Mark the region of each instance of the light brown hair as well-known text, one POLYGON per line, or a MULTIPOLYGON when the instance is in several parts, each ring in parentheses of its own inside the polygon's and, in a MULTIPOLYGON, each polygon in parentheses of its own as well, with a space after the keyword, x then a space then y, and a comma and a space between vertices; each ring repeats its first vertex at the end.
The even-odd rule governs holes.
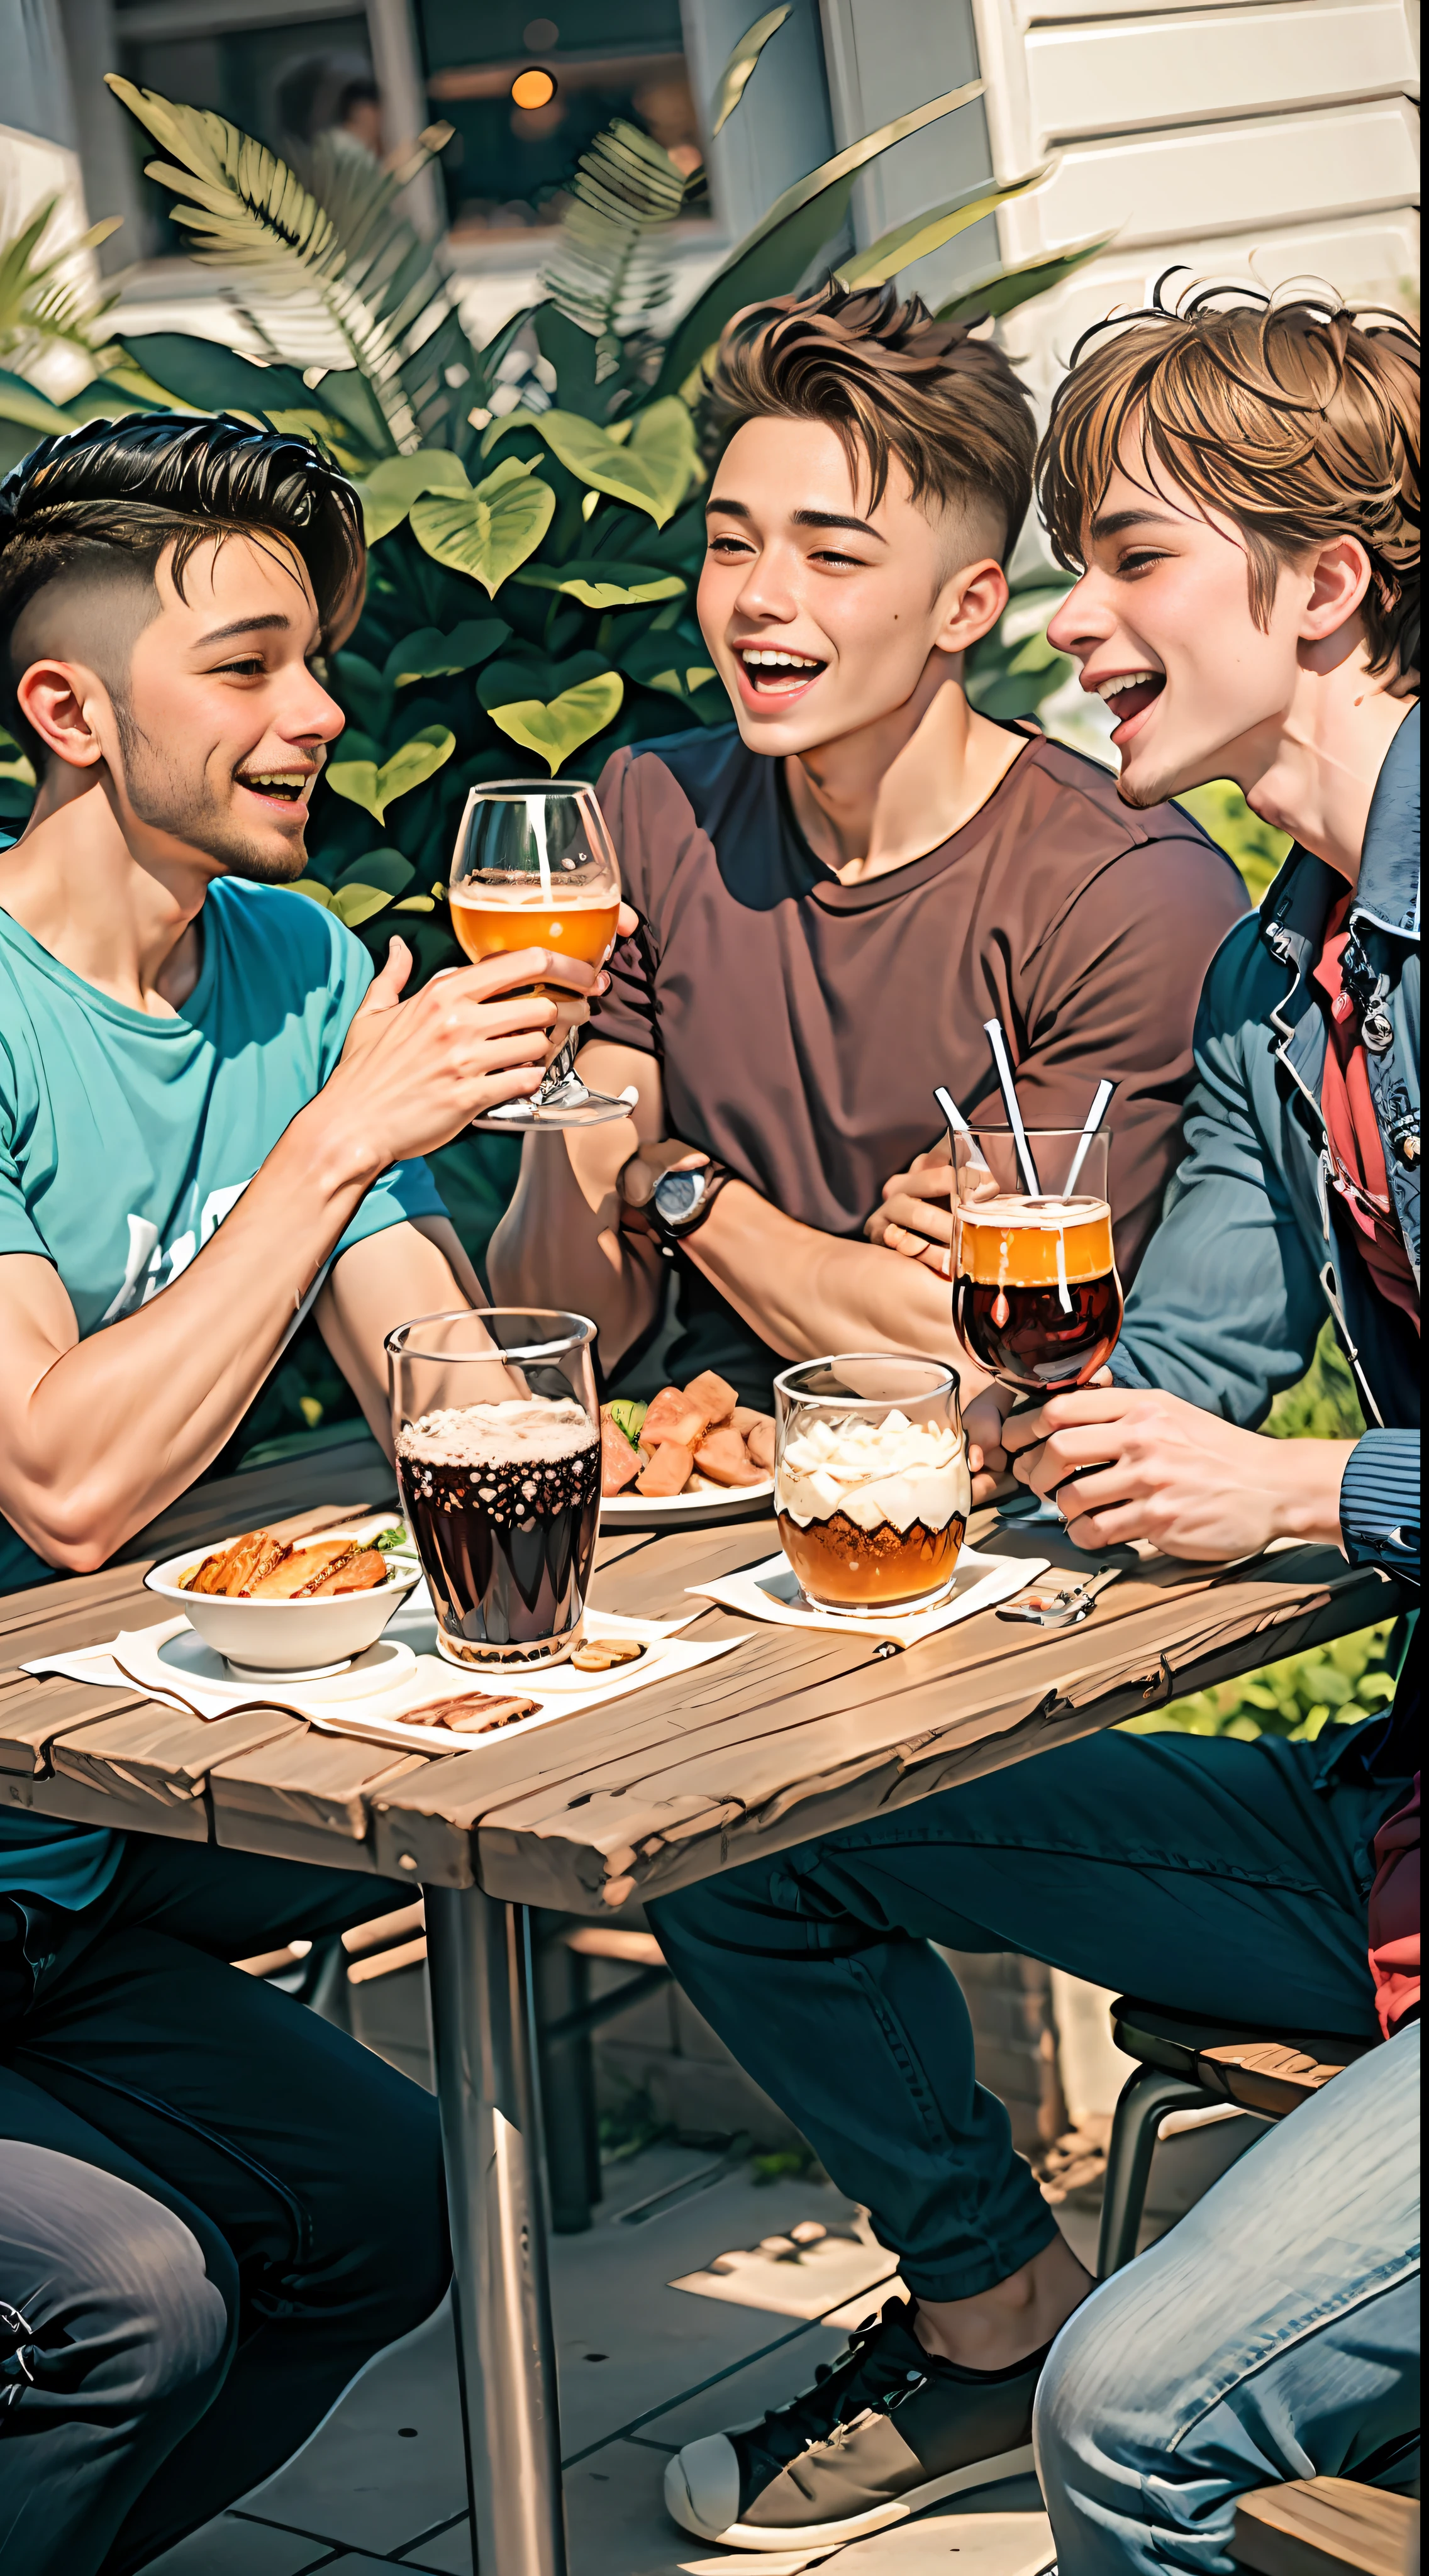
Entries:
POLYGON ((716 459, 740 427, 760 417, 821 421, 839 436, 855 483, 866 466, 874 508, 886 489, 891 458, 903 464, 915 503, 931 499, 957 510, 982 504, 1000 527, 1004 560, 1015 542, 1031 499, 1035 428, 1028 396, 1000 350, 991 341, 971 338, 967 323, 937 320, 916 296, 900 303, 892 287, 848 292, 832 282, 813 292, 744 307, 726 326, 705 377, 702 418, 707 454, 716 459))
POLYGON ((1298 292, 1281 300, 1244 291, 1194 290, 1171 305, 1162 301, 1168 270, 1145 311, 1099 324, 1079 341, 1057 393, 1037 461, 1038 496, 1055 555, 1067 570, 1081 570, 1085 525, 1099 508, 1126 443, 1152 479, 1159 467, 1201 507, 1232 520, 1246 543, 1252 616, 1266 629, 1281 565, 1341 536, 1356 536, 1369 556, 1373 576, 1361 609, 1374 671, 1417 672, 1419 646, 1420 468, 1419 334, 1399 316, 1339 305, 1333 297, 1298 292))

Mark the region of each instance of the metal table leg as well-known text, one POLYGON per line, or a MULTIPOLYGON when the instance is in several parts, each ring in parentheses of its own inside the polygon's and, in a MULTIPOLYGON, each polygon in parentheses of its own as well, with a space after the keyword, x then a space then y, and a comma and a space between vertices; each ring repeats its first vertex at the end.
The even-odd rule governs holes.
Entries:
POLYGON ((553 2334, 549 2294, 534 2066, 528 1910, 492 1899, 479 1890, 427 1889, 426 1914, 438 2086, 454 2260, 456 2310, 475 2559, 480 2576, 567 2576, 553 2334))

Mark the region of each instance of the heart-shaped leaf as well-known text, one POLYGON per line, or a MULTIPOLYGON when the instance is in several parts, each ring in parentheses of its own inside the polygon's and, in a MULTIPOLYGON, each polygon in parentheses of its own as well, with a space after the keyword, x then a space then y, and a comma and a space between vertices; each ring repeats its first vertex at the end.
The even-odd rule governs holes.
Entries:
MULTIPOLYGON (((540 434, 561 463, 579 480, 591 488, 645 511, 660 527, 671 514, 680 494, 670 497, 673 480, 669 424, 658 422, 650 462, 636 452, 639 423, 626 445, 617 444, 599 425, 570 412, 553 409, 540 416, 540 434)), ((691 428, 691 458, 693 462, 693 432, 691 428)))
POLYGON ((459 459, 447 450, 433 449, 384 460, 360 487, 367 542, 370 548, 407 517, 413 503, 422 495, 469 491, 469 480, 459 459))
POLYGON ((323 908, 331 908, 333 900, 332 890, 313 878, 303 878, 292 883, 288 890, 301 894, 313 900, 323 908))
POLYGON ((344 884, 333 896, 329 908, 349 929, 354 929, 390 905, 392 897, 386 889, 358 882, 344 884))
POLYGON ((683 595, 687 585, 683 578, 651 566, 597 558, 571 559, 563 565, 534 565, 516 575, 518 584, 563 593, 591 609, 602 610, 674 599, 683 595))
POLYGON ((683 500, 697 467, 698 451, 693 417, 687 405, 674 395, 644 405, 636 416, 625 454, 651 479, 658 504, 658 524, 663 525, 683 500))
POLYGON ((398 689, 418 680, 456 674, 486 659, 510 638, 511 629, 502 619, 489 618, 463 621, 447 635, 430 626, 409 635, 388 654, 383 676, 390 687, 398 689))
POLYGON ((364 808, 381 826, 385 821, 387 806, 422 784, 450 757, 456 740, 449 729, 435 725, 422 729, 380 766, 371 758, 349 759, 329 765, 326 775, 334 792, 364 808))
POLYGON ((558 695, 608 671, 609 657, 589 649, 556 661, 528 649, 490 662, 479 675, 475 688, 479 704, 488 711, 498 706, 535 697, 546 703, 558 695))
POLYGON ((392 710, 392 689, 382 673, 361 654, 346 648, 334 654, 332 664, 344 706, 359 718, 364 731, 379 739, 386 733, 392 710))
POLYGON ((606 672, 563 692, 546 704, 536 698, 490 709, 493 721, 521 746, 544 759, 553 776, 569 755, 611 723, 623 700, 624 683, 616 673, 606 672))
POLYGON ((409 521, 420 546, 438 562, 479 582, 493 598, 501 583, 525 561, 543 539, 556 507, 552 488, 533 475, 531 462, 508 457, 473 490, 458 496, 423 497, 413 505, 409 521))

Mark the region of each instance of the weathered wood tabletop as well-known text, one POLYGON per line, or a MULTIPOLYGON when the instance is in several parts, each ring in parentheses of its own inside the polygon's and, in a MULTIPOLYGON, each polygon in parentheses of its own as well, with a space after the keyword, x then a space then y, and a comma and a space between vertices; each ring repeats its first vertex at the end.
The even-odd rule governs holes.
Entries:
MULTIPOLYGON (((142 1573, 164 1554, 274 1519, 388 1501, 393 1482, 373 1443, 357 1442, 312 1460, 200 1487, 133 1543, 126 1562, 11 1596, 0 1604, 0 1805, 457 1888, 478 1885, 495 1897, 593 1915, 923 1796, 1387 1615, 1400 1606, 1393 1584, 1324 1548, 1297 1546, 1224 1574, 1159 1559, 1123 1575, 1080 1629, 1043 1631, 980 1615, 883 1661, 865 1637, 754 1625, 710 1604, 689 1633, 704 1641, 745 1632, 747 1643, 690 1676, 470 1752, 423 1757, 318 1733, 284 1712, 258 1707, 207 1723, 133 1694, 24 1673, 24 1660, 103 1641, 122 1627, 154 1624, 142 1573)), ((688 1614, 688 1586, 760 1560, 774 1544, 771 1522, 601 1541, 594 1599, 608 1610, 653 1617, 688 1614)), ((1053 1531, 1008 1529, 978 1515, 971 1536, 990 1551, 1090 1565, 1053 1531)))

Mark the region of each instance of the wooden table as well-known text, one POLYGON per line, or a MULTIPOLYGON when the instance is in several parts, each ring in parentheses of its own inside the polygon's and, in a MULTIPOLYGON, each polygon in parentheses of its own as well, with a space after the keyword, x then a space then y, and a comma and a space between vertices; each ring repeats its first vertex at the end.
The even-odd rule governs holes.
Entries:
MULTIPOLYGON (((392 1477, 370 1442, 313 1461, 201 1487, 134 1542, 124 1562, 0 1601, 0 1803, 35 1813, 377 1873, 425 1889, 439 2097, 451 2214, 473 2524, 482 2576, 563 2576, 566 2567, 533 2049, 529 1907, 597 1916, 1000 1768, 1390 1614, 1401 1605, 1393 1584, 1323 1548, 1297 1546, 1223 1575, 1160 1560, 1125 1573, 1081 1629, 1045 1632, 982 1616, 883 1660, 867 1639, 770 1627, 692 1676, 483 1749, 428 1758, 316 1733, 283 1712, 255 1708, 207 1724, 133 1695, 27 1675, 19 1664, 154 1622, 141 1577, 149 1561, 300 1510, 386 1502, 392 1477)), ((601 1607, 631 1615, 683 1615, 688 1586, 770 1554, 773 1525, 763 1521, 672 1535, 603 1538, 594 1593, 601 1607)), ((1003 1529, 981 1514, 971 1536, 996 1552, 1089 1565, 1056 1531, 1003 1529)), ((713 1641, 749 1626, 711 1605, 692 1634, 713 1641)))

